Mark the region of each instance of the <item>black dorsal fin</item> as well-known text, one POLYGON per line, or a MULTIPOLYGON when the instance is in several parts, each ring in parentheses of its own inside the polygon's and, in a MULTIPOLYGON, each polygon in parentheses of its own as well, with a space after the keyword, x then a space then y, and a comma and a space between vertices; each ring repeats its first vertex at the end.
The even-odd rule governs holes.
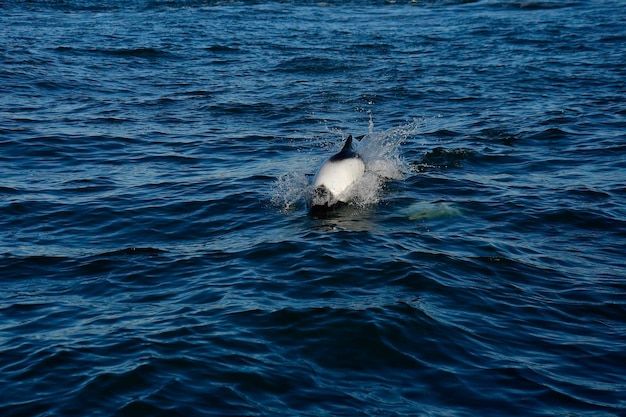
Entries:
POLYGON ((358 156, 356 152, 352 149, 352 139, 353 141, 352 135, 349 135, 341 151, 335 155, 329 160, 334 161, 336 161, 351 158, 357 157, 358 156))
POLYGON ((348 153, 352 152, 352 142, 353 138, 352 135, 349 135, 341 151, 340 152, 341 154, 348 153))

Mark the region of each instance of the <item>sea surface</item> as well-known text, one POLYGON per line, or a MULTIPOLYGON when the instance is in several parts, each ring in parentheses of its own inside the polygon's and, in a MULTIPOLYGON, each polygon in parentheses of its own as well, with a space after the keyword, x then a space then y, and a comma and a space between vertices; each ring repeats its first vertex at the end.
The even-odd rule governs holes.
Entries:
POLYGON ((0 4, 0 416, 626 416, 626 11, 623 0, 336 1, 186 1, 2 0, 0 4), (351 203, 325 215, 311 215, 306 206, 311 180, 323 161, 338 151, 348 135, 365 136, 355 145, 369 169, 353 187, 351 203))

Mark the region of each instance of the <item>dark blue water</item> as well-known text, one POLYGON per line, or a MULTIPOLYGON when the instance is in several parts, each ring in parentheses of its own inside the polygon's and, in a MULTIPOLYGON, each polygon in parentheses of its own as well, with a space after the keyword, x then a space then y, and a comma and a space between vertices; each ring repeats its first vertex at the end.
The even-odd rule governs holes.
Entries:
POLYGON ((626 14, 623 1, 538 1, 302 2, 140 1, 0 1, 0 416, 515 416, 626 416, 626 14), (323 160, 337 151, 348 134, 367 135, 358 145, 370 168, 352 203, 322 218, 310 215, 304 203, 309 182, 323 160))

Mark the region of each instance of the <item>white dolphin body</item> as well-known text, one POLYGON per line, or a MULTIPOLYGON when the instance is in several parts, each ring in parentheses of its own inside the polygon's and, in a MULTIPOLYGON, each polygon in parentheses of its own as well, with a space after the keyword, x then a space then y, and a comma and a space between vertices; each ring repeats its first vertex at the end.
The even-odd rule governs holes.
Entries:
POLYGON ((312 210, 321 209, 329 209, 338 202, 346 203, 349 199, 349 190, 352 185, 362 177, 365 171, 365 165, 362 159, 352 148, 352 136, 350 135, 347 139, 341 151, 327 160, 322 166, 315 177, 313 184, 313 191, 310 204, 312 210))

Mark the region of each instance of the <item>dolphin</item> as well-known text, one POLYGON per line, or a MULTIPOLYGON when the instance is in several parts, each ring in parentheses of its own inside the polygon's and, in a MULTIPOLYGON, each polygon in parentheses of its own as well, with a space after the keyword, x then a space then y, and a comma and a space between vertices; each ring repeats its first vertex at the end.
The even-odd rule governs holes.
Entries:
POLYGON ((314 178, 309 205, 312 213, 321 213, 326 212, 335 206, 343 203, 347 203, 349 199, 349 195, 348 191, 353 184, 362 177, 365 171, 365 165, 359 154, 352 149, 352 134, 346 140, 344 145, 340 152, 329 158, 321 167, 314 178))

